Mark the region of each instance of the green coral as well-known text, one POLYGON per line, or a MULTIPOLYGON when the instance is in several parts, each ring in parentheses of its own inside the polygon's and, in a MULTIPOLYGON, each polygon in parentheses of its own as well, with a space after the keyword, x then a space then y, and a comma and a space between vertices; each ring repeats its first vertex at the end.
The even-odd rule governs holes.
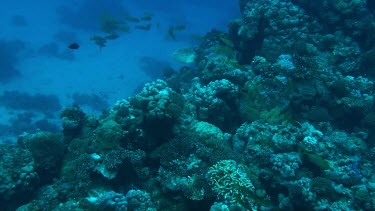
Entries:
POLYGON ((79 135, 84 124, 86 119, 86 114, 77 106, 74 106, 70 107, 66 107, 61 110, 61 114, 60 115, 62 123, 64 136, 69 137, 74 137, 79 135))
POLYGON ((39 176, 35 170, 35 163, 31 153, 25 149, 6 144, 0 144, 0 201, 2 205, 2 210, 14 210, 9 208, 10 204, 4 203, 8 200, 20 200, 20 196, 23 200, 28 197, 28 191, 34 191, 37 186, 39 182, 39 176))
POLYGON ((245 172, 246 167, 242 165, 238 164, 233 160, 221 160, 211 167, 209 169, 207 174, 208 182, 211 187, 213 192, 216 193, 219 199, 228 200, 234 203, 239 203, 243 205, 252 206, 253 202, 252 196, 255 192, 255 188, 245 172))
POLYGON ((335 195, 335 191, 332 183, 329 179, 321 177, 316 177, 311 180, 311 191, 316 193, 317 194, 322 197, 327 197, 329 198, 334 196, 335 195))
POLYGON ((128 132, 123 130, 120 124, 113 120, 110 120, 103 122, 102 125, 95 129, 94 133, 96 134, 94 144, 95 148, 99 150, 100 152, 107 151, 118 148, 121 144, 121 140, 124 139, 127 133, 128 132))
POLYGON ((52 177, 57 174, 61 165, 62 160, 64 156, 64 145, 60 136, 52 133, 46 132, 39 132, 34 134, 28 135, 19 139, 18 142, 21 146, 30 151, 35 162, 37 171, 44 177, 52 177))
POLYGON ((201 142, 208 146, 214 146, 218 144, 222 145, 225 144, 224 141, 224 135, 222 131, 217 127, 216 126, 209 123, 202 121, 197 122, 192 124, 190 129, 193 133, 197 134, 196 139, 197 137, 197 141, 201 142))

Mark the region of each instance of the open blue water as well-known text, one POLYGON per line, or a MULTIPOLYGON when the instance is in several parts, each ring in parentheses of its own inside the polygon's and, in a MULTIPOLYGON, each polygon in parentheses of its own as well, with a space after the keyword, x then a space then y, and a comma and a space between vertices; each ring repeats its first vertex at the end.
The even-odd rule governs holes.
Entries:
POLYGON ((240 17, 239 7, 236 1, 224 0, 219 4, 215 1, 169 1, 165 0, 155 1, 148 0, 134 1, 106 0, 30 1, 25 0, 17 1, 4 0, 0 9, 0 44, 1 48, 0 75, 0 91, 6 99, 9 94, 13 96, 11 104, 28 104, 23 106, 10 106, 3 99, 0 103, 1 114, 0 119, 1 126, 8 125, 17 120, 26 122, 46 118, 52 120, 56 117, 59 109, 56 100, 62 107, 78 102, 88 113, 99 113, 120 99, 126 98, 145 83, 160 76, 160 69, 168 67, 178 70, 183 64, 179 63, 172 59, 172 54, 176 49, 196 45, 198 37, 213 29, 222 29, 226 30, 229 20, 240 17), (116 29, 117 39, 107 41, 104 48, 100 49, 91 38, 95 36, 104 36, 108 35, 101 28, 105 21, 110 19, 118 21, 123 25, 128 24, 130 28, 128 32, 121 31, 116 29), (48 115, 40 111, 38 103, 41 99, 32 97, 36 95, 48 95, 44 100, 43 104, 51 103, 48 115), (138 18, 150 13, 153 19, 137 23, 125 20, 127 17, 138 18), (169 27, 183 25, 185 29, 175 32, 176 41, 168 33, 169 27), (136 25, 144 26, 151 23, 150 30, 136 29, 136 25), (77 43, 80 47, 76 50, 67 48, 70 43, 77 43), (25 115, 29 117, 21 118, 17 115, 25 115), (28 96, 31 100, 21 100, 28 96))

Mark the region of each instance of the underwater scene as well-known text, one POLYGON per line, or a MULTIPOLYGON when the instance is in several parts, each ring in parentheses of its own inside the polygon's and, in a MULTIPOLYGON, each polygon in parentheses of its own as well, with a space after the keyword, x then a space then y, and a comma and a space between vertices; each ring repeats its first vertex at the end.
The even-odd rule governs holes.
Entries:
POLYGON ((375 211, 375 0, 161 0, 72 0, 58 1, 36 0, 2 0, 0 11, 0 150, 0 211, 54 211, 79 210, 102 211, 274 211, 375 211))

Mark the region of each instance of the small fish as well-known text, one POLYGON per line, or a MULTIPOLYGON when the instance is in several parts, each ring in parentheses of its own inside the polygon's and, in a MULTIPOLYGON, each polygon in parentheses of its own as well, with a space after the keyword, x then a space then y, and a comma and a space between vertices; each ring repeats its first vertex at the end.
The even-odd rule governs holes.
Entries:
POLYGON ((168 32, 168 36, 171 37, 175 42, 176 40, 176 38, 174 32, 174 27, 172 26, 170 26, 168 32))
POLYGON ((131 22, 135 23, 139 23, 141 21, 137 18, 133 17, 129 15, 126 15, 125 18, 125 20, 131 22))
POLYGON ((125 32, 129 32, 130 30, 130 26, 128 24, 124 24, 124 25, 119 26, 118 30, 125 32))
POLYGON ((148 25, 136 25, 135 28, 137 29, 146 30, 144 31, 149 31, 150 30, 152 25, 150 24, 146 24, 148 25))
POLYGON ((143 21, 151 21, 152 19, 153 18, 149 16, 146 16, 139 18, 143 21))
POLYGON ((153 13, 147 12, 145 13, 144 14, 140 19, 143 21, 151 21, 153 16, 153 13))
POLYGON ((176 25, 175 28, 177 31, 182 31, 186 29, 186 26, 184 25, 176 25))
POLYGON ((96 45, 98 45, 100 48, 100 52, 102 48, 106 46, 106 41, 107 41, 104 37, 98 36, 92 36, 90 40, 94 41, 96 45))
POLYGON ((113 40, 118 38, 119 36, 119 35, 115 33, 111 33, 110 35, 105 36, 105 39, 109 40, 113 40))
POLYGON ((68 45, 68 48, 75 50, 79 49, 80 45, 79 47, 79 44, 75 43, 71 43, 72 44, 68 45))

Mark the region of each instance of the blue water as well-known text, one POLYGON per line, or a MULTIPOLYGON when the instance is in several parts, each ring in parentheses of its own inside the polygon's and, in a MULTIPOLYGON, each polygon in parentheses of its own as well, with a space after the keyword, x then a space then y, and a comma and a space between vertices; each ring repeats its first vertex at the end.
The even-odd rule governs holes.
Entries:
MULTIPOLYGON (((171 55, 177 48, 188 47, 198 44, 194 37, 201 36, 213 29, 219 29, 226 30, 229 20, 240 17, 238 2, 227 0, 222 0, 219 5, 216 1, 171 1, 163 0, 155 2, 150 0, 134 1, 108 0, 29 1, 25 0, 17 1, 4 0, 0 9, 0 35, 1 55, 7 55, 0 64, 3 69, 4 73, 0 74, 0 94, 9 91, 16 91, 20 94, 34 95, 52 95, 57 98, 61 106, 66 106, 78 101, 72 96, 86 96, 90 102, 80 104, 88 113, 97 113, 111 105, 118 100, 129 96, 146 82, 154 79, 159 76, 158 69, 167 66, 177 70, 183 65, 172 59, 171 55), (142 17, 145 13, 152 13, 153 17, 149 23, 153 25, 149 31, 135 29, 135 23, 129 22, 131 31, 127 32, 118 31, 118 39, 108 41, 102 51, 90 38, 95 35, 102 36, 107 35, 100 29, 104 17, 109 17, 124 21, 125 14, 138 18, 142 17), (168 35, 169 26, 184 25, 186 29, 175 33, 176 41, 168 35), (79 43, 80 49, 73 50, 66 47, 72 43, 79 43), (151 63, 144 64, 144 58, 151 63)), ((8 124, 21 113, 31 111, 36 115, 32 122, 44 117, 44 113, 36 112, 31 109, 16 109, 0 107, 2 114, 0 120, 1 125, 8 124)), ((59 115, 53 112, 47 117, 52 120, 59 115)), ((29 105, 30 108, 38 105, 29 105)))

